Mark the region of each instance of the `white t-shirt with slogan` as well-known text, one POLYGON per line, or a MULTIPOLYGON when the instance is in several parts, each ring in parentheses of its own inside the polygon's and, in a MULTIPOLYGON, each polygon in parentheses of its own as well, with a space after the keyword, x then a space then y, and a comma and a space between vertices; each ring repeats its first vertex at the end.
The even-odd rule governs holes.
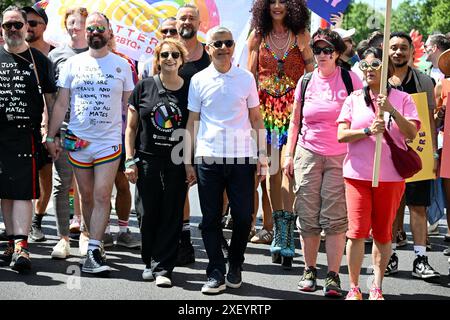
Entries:
POLYGON ((134 87, 131 69, 126 60, 112 53, 108 53, 105 57, 97 58, 91 57, 87 51, 69 58, 61 71, 58 81, 58 87, 70 89, 70 104, 71 108, 69 128, 76 136, 91 142, 101 142, 102 144, 117 145, 122 143, 122 92, 131 91, 134 87))

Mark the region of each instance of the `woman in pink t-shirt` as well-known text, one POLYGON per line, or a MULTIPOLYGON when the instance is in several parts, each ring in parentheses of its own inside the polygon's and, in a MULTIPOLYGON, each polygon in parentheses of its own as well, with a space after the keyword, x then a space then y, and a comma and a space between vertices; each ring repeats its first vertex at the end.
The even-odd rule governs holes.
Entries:
POLYGON ((369 300, 383 300, 382 291, 382 281, 391 253, 391 245, 392 225, 405 188, 405 181, 397 172, 392 161, 390 149, 383 137, 382 144, 379 185, 376 189, 372 187, 372 174, 376 140, 375 135, 380 134, 387 130, 397 146, 406 149, 405 140, 412 139, 416 136, 420 123, 415 105, 408 94, 394 89, 388 90, 388 98, 379 93, 381 76, 382 56, 382 49, 370 48, 364 52, 360 66, 365 76, 368 86, 355 92, 346 99, 338 120, 338 136, 339 142, 347 142, 348 152, 344 160, 343 173, 345 180, 347 209, 348 213, 347 250, 347 257, 350 281, 350 290, 347 295, 347 300, 362 300, 362 296, 359 286, 359 277, 364 254, 364 242, 372 228, 373 243, 372 256, 374 272, 374 279, 369 294, 369 300), (377 119, 376 114, 376 106, 386 113, 383 119, 377 119))
POLYGON ((292 119, 289 128, 287 148, 288 152, 283 166, 286 176, 295 178, 294 190, 295 194, 294 211, 298 218, 298 224, 306 267, 298 285, 299 291, 314 291, 316 287, 317 270, 316 265, 322 230, 326 233, 326 248, 328 264, 328 273, 325 280, 324 291, 325 296, 341 296, 339 272, 345 244, 345 233, 347 229, 347 217, 344 196, 344 183, 342 175, 342 163, 347 150, 345 145, 339 144, 337 140, 337 125, 336 121, 348 92, 343 79, 346 77, 350 91, 349 82, 354 89, 360 89, 363 85, 357 75, 352 72, 347 73, 337 65, 338 58, 346 49, 346 45, 336 32, 326 29, 320 29, 313 35, 311 43, 318 67, 313 73, 305 91, 304 103, 302 107, 302 77, 296 88, 292 119))

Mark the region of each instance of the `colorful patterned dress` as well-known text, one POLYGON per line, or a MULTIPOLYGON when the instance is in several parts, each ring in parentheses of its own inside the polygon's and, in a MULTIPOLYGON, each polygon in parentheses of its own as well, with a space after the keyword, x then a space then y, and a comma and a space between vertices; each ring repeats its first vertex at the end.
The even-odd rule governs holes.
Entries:
POLYGON ((276 139, 275 147, 280 148, 287 142, 287 138, 290 114, 288 106, 293 103, 295 89, 299 79, 304 74, 305 64, 296 40, 282 57, 278 57, 266 41, 264 39, 259 47, 258 65, 257 69, 258 73, 258 84, 260 104, 260 108, 267 134, 267 142, 272 145, 272 139, 276 139))

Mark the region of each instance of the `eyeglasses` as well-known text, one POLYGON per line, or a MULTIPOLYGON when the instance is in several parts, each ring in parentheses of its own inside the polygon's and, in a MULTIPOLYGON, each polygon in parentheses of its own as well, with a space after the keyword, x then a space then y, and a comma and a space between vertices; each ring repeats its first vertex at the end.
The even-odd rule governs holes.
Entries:
POLYGON ((44 24, 43 22, 34 20, 28 20, 28 25, 31 27, 35 27, 40 24, 44 24))
POLYGON ((24 24, 23 22, 15 21, 13 22, 6 22, 2 24, 2 28, 6 30, 11 30, 13 26, 16 30, 19 30, 23 28, 24 24))
POLYGON ((180 56, 181 55, 180 52, 176 52, 164 51, 166 52, 161 52, 160 55, 161 58, 168 59, 168 58, 170 54, 173 58, 174 59, 178 59, 180 56))
POLYGON ((170 35, 168 34, 172 35, 172 36, 177 34, 177 30, 175 29, 162 29, 160 32, 165 35, 170 35))
POLYGON ((382 67, 382 63, 381 60, 377 59, 374 59, 370 64, 367 62, 363 60, 360 62, 359 67, 361 71, 367 71, 369 68, 373 70, 378 70, 382 67))
POLYGON ((332 47, 326 47, 322 48, 318 47, 313 47, 313 51, 314 55, 320 55, 322 51, 325 55, 330 55, 336 50, 332 47))
POLYGON ((92 32, 97 31, 99 33, 104 33, 106 31, 106 27, 102 26, 90 26, 86 27, 86 32, 90 33, 94 33, 92 32))
POLYGON ((218 40, 213 42, 212 42, 208 45, 211 45, 218 49, 222 48, 225 43, 225 45, 227 48, 231 48, 234 44, 234 40, 218 40))

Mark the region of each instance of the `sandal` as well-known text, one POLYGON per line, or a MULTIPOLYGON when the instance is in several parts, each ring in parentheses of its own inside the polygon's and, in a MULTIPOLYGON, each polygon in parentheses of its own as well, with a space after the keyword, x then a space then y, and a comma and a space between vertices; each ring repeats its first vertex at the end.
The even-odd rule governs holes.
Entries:
POLYGON ((271 243, 273 239, 273 230, 269 231, 264 229, 262 229, 252 237, 250 241, 252 242, 250 243, 263 244, 271 244, 271 243))

